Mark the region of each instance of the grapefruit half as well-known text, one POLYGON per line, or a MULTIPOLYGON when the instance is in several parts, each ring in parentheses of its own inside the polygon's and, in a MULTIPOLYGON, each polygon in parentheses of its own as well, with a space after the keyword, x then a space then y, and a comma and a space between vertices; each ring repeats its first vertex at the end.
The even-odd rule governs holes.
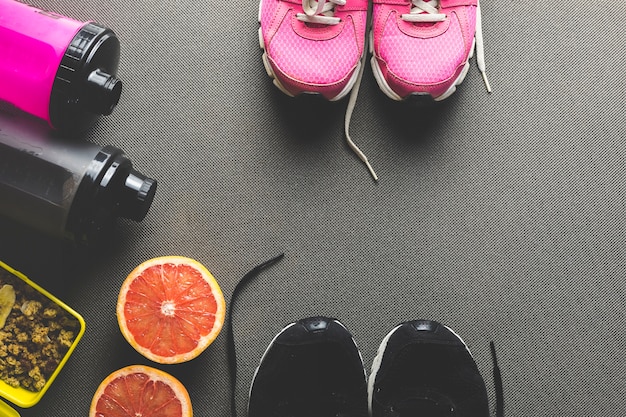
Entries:
POLYGON ((223 325, 226 307, 222 291, 212 274, 201 264, 194 259, 178 256, 166 256, 151 259, 139 265, 127 277, 120 290, 117 306, 117 317, 120 329, 127 341, 143 356, 155 362, 163 364, 172 364, 188 361, 196 357, 206 349, 217 337, 223 325))
POLYGON ((125 417, 129 416, 162 417, 192 417, 193 413, 190 397, 182 383, 168 373, 143 365, 132 365, 114 372, 104 379, 96 391, 92 400, 89 417, 125 417))

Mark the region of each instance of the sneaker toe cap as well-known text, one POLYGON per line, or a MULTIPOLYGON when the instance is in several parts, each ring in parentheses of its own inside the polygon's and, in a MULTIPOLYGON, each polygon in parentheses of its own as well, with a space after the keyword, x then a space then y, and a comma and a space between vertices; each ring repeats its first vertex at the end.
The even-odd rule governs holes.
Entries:
POLYGON ((382 75, 391 89, 401 97, 405 98, 412 94, 428 94, 435 98, 441 96, 456 83, 465 66, 471 51, 473 36, 459 21, 456 15, 450 18, 449 27, 442 33, 435 36, 421 36, 419 31, 408 30, 410 23, 392 19, 387 20, 384 29, 378 32, 383 33, 375 42, 375 56, 382 75))
POLYGON ((328 99, 332 99, 338 95, 350 84, 363 52, 363 42, 358 40, 357 32, 352 24, 342 23, 337 35, 327 39, 318 39, 307 37, 295 31, 292 26, 293 22, 287 19, 281 25, 271 39, 267 40, 265 48, 274 76, 282 86, 294 96, 304 93, 315 93, 320 94, 328 99))

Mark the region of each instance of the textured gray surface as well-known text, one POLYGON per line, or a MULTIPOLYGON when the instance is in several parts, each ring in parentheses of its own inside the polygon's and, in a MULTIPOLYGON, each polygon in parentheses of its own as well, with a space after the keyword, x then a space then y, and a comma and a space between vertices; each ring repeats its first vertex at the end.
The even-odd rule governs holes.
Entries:
MULTIPOLYGON (((626 337, 623 333, 626 253, 624 216, 626 139, 624 58, 626 2, 612 2, 607 18, 590 18, 590 4, 578 0, 540 10, 537 1, 482 1, 487 68, 494 93, 487 95, 475 65, 455 95, 440 105, 426 106, 391 102, 378 89, 368 66, 350 131, 381 177, 376 184, 344 143, 342 129, 346 103, 284 97, 266 77, 257 40, 257 4, 201 2, 188 0, 156 1, 39 0, 36 5, 79 19, 93 19, 114 29, 123 43, 119 74, 126 86, 119 107, 87 134, 86 140, 122 147, 138 169, 160 180, 152 210, 141 224, 120 221, 118 244, 93 258, 75 259, 53 242, 7 235, 0 241, 7 261, 81 312, 89 325, 85 337, 51 389, 36 408, 21 411, 23 416, 87 415, 91 398, 100 381, 113 370, 134 363, 147 363, 123 340, 114 317, 117 292, 127 273, 147 258, 175 253, 199 259, 215 274, 228 299, 240 277, 253 266, 283 251, 286 258, 245 287, 234 322, 239 360, 238 405, 244 416, 248 385, 261 354, 275 333, 290 321, 316 313, 338 317, 351 329, 369 367, 382 337, 399 321, 417 318, 438 319, 457 331, 472 349, 493 398, 489 341, 494 340, 498 349, 508 416, 624 416, 626 337)), ((159 367, 178 377, 189 388, 196 416, 227 416, 230 410, 224 333, 202 356, 187 364, 159 367)))

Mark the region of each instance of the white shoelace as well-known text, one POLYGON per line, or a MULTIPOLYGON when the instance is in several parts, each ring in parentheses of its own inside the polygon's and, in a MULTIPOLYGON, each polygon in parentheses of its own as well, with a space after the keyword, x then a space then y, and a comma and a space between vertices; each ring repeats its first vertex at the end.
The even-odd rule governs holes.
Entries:
MULTIPOLYGON (((350 135, 349 130, 352 114, 354 110, 363 73, 365 66, 365 56, 368 54, 364 54, 359 70, 358 77, 350 94, 346 110, 344 126, 346 140, 349 146, 367 167, 374 180, 378 182, 378 176, 369 162, 367 157, 353 141, 350 135)), ((368 49, 368 36, 366 39, 364 47, 367 52, 368 49)))
POLYGON ((486 75, 486 70, 484 53, 484 49, 482 27, 482 21, 480 4, 477 0, 476 23, 476 32, 475 36, 476 44, 476 57, 477 65, 480 71, 487 90, 490 94, 492 91, 491 87, 486 75))
MULTIPOLYGON (((378 176, 369 162, 367 157, 353 141, 349 132, 351 118, 355 107, 362 78, 365 67, 369 49, 369 36, 366 35, 364 45, 364 53, 361 59, 358 76, 354 86, 350 93, 345 115, 344 124, 344 130, 347 143, 351 149, 367 167, 374 180, 378 182, 378 176)), ((371 22, 371 7, 368 9, 367 22, 371 22)), ((366 34, 370 32, 370 23, 368 23, 366 29, 366 34)))
POLYGON ((347 0, 318 0, 320 1, 312 0, 302 0, 302 6, 304 13, 298 13, 297 16, 298 20, 309 23, 333 25, 340 23, 340 18, 334 17, 334 10, 336 5, 345 5, 347 0))
POLYGON ((401 18, 406 21, 413 22, 437 22, 445 20, 446 15, 439 12, 439 0, 433 0, 428 3, 422 0, 412 0, 413 6, 409 14, 405 14, 401 15, 401 18))

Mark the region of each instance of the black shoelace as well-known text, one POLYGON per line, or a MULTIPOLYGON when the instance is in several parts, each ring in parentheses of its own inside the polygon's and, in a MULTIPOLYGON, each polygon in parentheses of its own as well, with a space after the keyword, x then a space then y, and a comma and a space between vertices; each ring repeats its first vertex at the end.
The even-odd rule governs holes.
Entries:
MULTIPOLYGON (((236 402, 237 368, 236 353, 232 322, 233 313, 235 308, 235 302, 239 293, 247 283, 265 269, 275 264, 284 257, 284 253, 282 253, 255 267, 247 273, 243 277, 236 286, 232 294, 226 320, 227 328, 227 352, 231 386, 231 417, 237 417, 236 402)), ((496 417, 504 417, 504 398, 501 371, 498 364, 494 342, 492 341, 490 346, 493 364, 493 376, 496 398, 496 417)))
POLYGON ((493 366, 493 375, 494 385, 496 397, 496 417, 504 417, 504 399, 503 386, 500 367, 499 369, 496 353, 495 346, 493 340, 490 344, 493 366))
POLYGON ((236 286, 231 297, 230 304, 227 314, 227 348, 228 362, 231 384, 231 413, 232 417, 237 417, 236 402, 237 366, 236 355, 236 351, 233 332, 232 319, 235 306, 235 301, 242 288, 253 278, 265 269, 273 265, 279 261, 284 257, 284 253, 281 254, 257 266, 244 275, 243 277, 236 286))

